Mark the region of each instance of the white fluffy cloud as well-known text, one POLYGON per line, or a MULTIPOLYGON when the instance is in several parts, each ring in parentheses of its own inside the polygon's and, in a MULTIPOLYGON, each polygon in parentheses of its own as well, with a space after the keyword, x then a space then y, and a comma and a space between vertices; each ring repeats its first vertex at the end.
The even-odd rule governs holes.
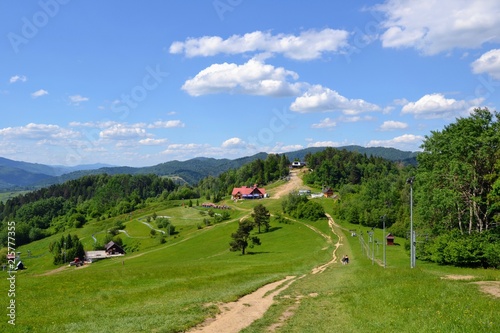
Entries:
POLYGON ((149 125, 148 124, 148 128, 180 128, 185 127, 185 125, 182 121, 178 120, 171 120, 167 121, 157 121, 149 125))
POLYGON ((480 98, 468 101, 464 100, 457 100, 450 98, 445 98, 444 94, 437 93, 433 94, 429 94, 425 95, 416 102, 410 102, 403 106, 402 111, 403 114, 412 114, 417 118, 427 119, 442 118, 451 118, 468 115, 474 108, 479 106, 479 104, 484 100, 480 98))
POLYGON ((326 112, 340 111, 347 115, 356 115, 364 112, 379 111, 382 109, 375 104, 369 103, 361 99, 349 99, 341 95, 337 92, 328 88, 323 87, 320 85, 316 85, 312 87, 301 96, 296 98, 294 102, 291 105, 290 110, 301 113, 326 112))
POLYGON ((237 148, 243 148, 247 146, 244 140, 243 140, 239 138, 235 137, 227 140, 222 143, 222 148, 232 148, 230 149, 237 148))
POLYGON ((403 122, 395 121, 384 121, 384 122, 380 127, 379 129, 383 131, 388 131, 395 130, 404 129, 408 128, 408 124, 403 122))
POLYGON ((331 128, 336 126, 337 124, 336 122, 329 118, 326 118, 322 120, 321 119, 320 123, 313 124, 311 127, 314 128, 331 128))
POLYGON ((300 91, 301 83, 291 83, 287 82, 288 77, 295 80, 299 77, 295 72, 286 70, 282 67, 276 68, 271 65, 265 64, 256 59, 252 59, 242 65, 232 63, 214 64, 201 71, 193 78, 185 82, 182 88, 193 96, 197 96, 214 93, 228 92, 255 95, 278 96, 283 96, 298 95, 300 91))
POLYGON ((325 52, 337 52, 346 46, 349 33, 344 30, 336 30, 327 28, 320 31, 312 30, 303 31, 298 36, 289 34, 282 34, 272 35, 271 33, 258 31, 241 35, 234 35, 226 39, 216 36, 206 36, 199 38, 189 38, 184 42, 177 41, 171 44, 169 53, 180 54, 184 53, 187 57, 204 56, 213 56, 221 53, 228 54, 238 54, 250 52, 258 52, 279 53, 289 58, 299 60, 307 60, 319 58, 325 52))
POLYGON ((47 124, 40 124, 30 123, 26 125, 18 127, 9 127, 0 129, 0 136, 9 137, 9 138, 28 139, 40 140, 43 139, 57 139, 64 140, 80 136, 80 134, 71 130, 65 129, 57 125, 47 124))
POLYGON ((85 102, 89 100, 89 98, 88 97, 84 97, 80 95, 71 95, 73 96, 69 96, 70 103, 74 105, 78 105, 82 102, 85 102))
POLYGON ((161 139, 145 138, 147 139, 143 139, 139 140, 139 144, 144 145, 152 146, 156 145, 160 145, 166 143, 167 141, 167 139, 161 139))
POLYGON ((133 139, 147 136, 145 129, 139 126, 129 126, 118 124, 119 125, 114 125, 101 131, 99 135, 102 139, 122 140, 133 139))
POLYGON ((9 80, 10 83, 21 82, 25 82, 27 81, 27 77, 23 75, 14 75, 16 76, 12 76, 9 80))
POLYGON ((188 144, 172 144, 168 145, 167 149, 162 152, 162 154, 170 155, 175 154, 182 156, 183 155, 199 155, 208 156, 202 153, 206 152, 209 148, 210 150, 210 145, 206 144, 202 144, 190 143, 188 144))
POLYGON ((34 98, 37 98, 48 94, 48 91, 44 90, 45 89, 41 89, 39 90, 34 92, 30 95, 34 98))
POLYGON ((500 2, 493 0, 455 0, 451 1, 433 0, 420 1, 408 0, 387 0, 384 4, 376 6, 375 9, 385 13, 385 19, 381 24, 384 30, 380 37, 384 47, 407 47, 414 48, 425 54, 430 55, 457 48, 476 48, 488 42, 500 42, 500 2))
POLYGON ((500 80, 500 49, 494 49, 485 53, 471 64, 473 72, 477 74, 484 73, 488 74, 495 79, 500 80))
POLYGON ((390 147, 403 150, 407 150, 414 151, 414 146, 420 146, 425 137, 418 135, 408 134, 404 134, 404 135, 396 137, 392 139, 386 140, 371 140, 367 145, 367 147, 390 147))
POLYGON ((342 145, 342 143, 333 141, 315 141, 317 142, 312 142, 308 144, 308 147, 338 147, 342 145))

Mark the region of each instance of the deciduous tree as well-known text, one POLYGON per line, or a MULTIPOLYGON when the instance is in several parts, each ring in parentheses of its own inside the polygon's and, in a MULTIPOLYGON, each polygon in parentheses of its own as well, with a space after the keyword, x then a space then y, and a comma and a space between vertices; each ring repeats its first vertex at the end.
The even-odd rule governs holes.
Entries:
POLYGON ((261 233, 261 226, 264 227, 266 232, 269 231, 270 225, 269 223, 270 219, 270 213, 264 205, 260 204, 259 204, 254 207, 254 211, 252 214, 253 219, 254 217, 254 222, 258 229, 258 233, 261 233))
POLYGON ((241 250, 241 254, 244 255, 248 246, 252 247, 255 245, 261 245, 260 239, 256 236, 251 236, 251 232, 254 227, 254 222, 248 219, 244 219, 239 223, 238 230, 230 236, 234 239, 230 244, 230 251, 237 251, 241 250))

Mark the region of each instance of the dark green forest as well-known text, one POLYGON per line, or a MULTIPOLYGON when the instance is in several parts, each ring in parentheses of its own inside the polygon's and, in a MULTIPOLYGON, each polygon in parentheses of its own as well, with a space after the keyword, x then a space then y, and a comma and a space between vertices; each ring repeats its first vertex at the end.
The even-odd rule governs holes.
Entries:
MULTIPOLYGON (((410 186, 407 179, 412 178, 414 224, 417 234, 417 258, 448 265, 475 267, 500 267, 500 146, 500 132, 499 113, 477 108, 470 116, 458 119, 440 131, 433 131, 425 138, 417 157, 417 163, 403 163, 344 149, 327 148, 304 156, 308 171, 304 175, 304 182, 315 189, 333 188, 336 194, 332 202, 336 218, 353 224, 381 228, 384 222, 389 231, 404 240, 408 235, 410 220, 410 186)), ((5 244, 8 221, 16 220, 16 243, 20 245, 63 231, 67 228, 81 227, 90 221, 121 215, 145 207, 149 202, 199 198, 216 202, 228 198, 234 186, 264 185, 288 178, 290 162, 285 154, 269 154, 263 159, 258 158, 238 168, 232 168, 217 175, 203 178, 195 185, 181 185, 168 178, 155 175, 89 175, 12 198, 4 203, 0 201, 0 240, 5 244)), ((319 203, 305 197, 291 195, 282 201, 283 215, 315 221, 325 214, 319 203)))

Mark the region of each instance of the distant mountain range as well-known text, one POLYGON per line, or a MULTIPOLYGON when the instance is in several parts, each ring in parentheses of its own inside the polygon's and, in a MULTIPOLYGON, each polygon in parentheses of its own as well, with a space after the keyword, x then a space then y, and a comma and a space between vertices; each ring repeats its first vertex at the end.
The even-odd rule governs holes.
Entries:
MULTIPOLYGON (((236 169, 256 159, 263 159, 267 158, 267 153, 259 153, 255 155, 232 160, 201 157, 194 158, 186 161, 171 161, 148 167, 138 167, 114 166, 103 164, 80 165, 71 167, 61 166, 52 166, 34 163, 15 161, 0 157, 0 191, 8 191, 33 189, 67 181, 91 174, 156 174, 162 176, 174 177, 180 182, 195 184, 202 179, 208 176, 216 176, 230 169, 236 169)), ((401 151, 393 148, 385 148, 381 147, 367 148, 359 146, 343 146, 335 149, 345 149, 349 151, 356 151, 362 154, 377 156, 394 161, 400 161, 406 164, 416 164, 416 152, 401 151)), ((309 153, 313 154, 326 148, 324 147, 313 147, 285 153, 290 161, 301 160, 309 153)))

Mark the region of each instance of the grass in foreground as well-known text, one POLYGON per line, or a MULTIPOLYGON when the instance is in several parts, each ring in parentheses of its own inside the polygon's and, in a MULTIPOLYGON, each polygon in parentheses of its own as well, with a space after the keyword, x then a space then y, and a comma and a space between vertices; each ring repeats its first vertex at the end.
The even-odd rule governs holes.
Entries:
MULTIPOLYGON (((348 265, 335 264, 321 274, 307 276, 294 284, 278 297, 276 302, 261 320, 257 321, 242 332, 268 332, 270 327, 275 327, 275 332, 309 332, 314 333, 325 332, 497 332, 500 325, 500 300, 480 291, 479 286, 470 281, 462 281, 443 279, 447 274, 474 275, 476 280, 500 280, 500 272, 491 270, 460 269, 419 262, 414 269, 409 268, 409 259, 406 255, 408 264, 402 262, 399 257, 405 256, 404 250, 399 248, 400 253, 394 252, 388 254, 388 260, 393 263, 385 269, 378 265, 372 265, 371 257, 362 252, 357 238, 346 235, 342 253, 348 253, 353 261, 348 265), (282 316, 288 312, 294 315, 282 316)), ((396 246, 390 250, 397 251, 396 246)))
MULTIPOLYGON (((500 325, 500 300, 479 292, 479 287, 469 281, 458 281, 442 279, 447 274, 472 275, 478 280, 500 280, 500 272, 492 270, 475 270, 444 267, 418 262, 415 269, 409 269, 409 259, 402 246, 389 247, 387 253, 388 266, 385 270, 376 263, 381 257, 381 252, 375 252, 375 265, 360 243, 360 237, 351 237, 348 231, 352 226, 336 230, 343 235, 342 246, 337 255, 349 254, 352 262, 348 265, 333 264, 325 272, 313 275, 310 269, 330 260, 333 247, 322 237, 300 222, 288 224, 274 224, 273 232, 261 234, 262 245, 249 250, 252 254, 243 256, 228 250, 230 234, 236 230, 236 220, 251 212, 252 202, 239 203, 232 221, 197 230, 196 225, 199 213, 186 208, 173 208, 157 212, 172 217, 172 222, 182 228, 181 236, 170 240, 164 245, 147 248, 122 258, 102 261, 81 269, 65 268, 59 272, 47 275, 40 275, 55 266, 49 266, 51 259, 43 255, 47 240, 31 244, 33 256, 27 271, 18 273, 16 289, 17 319, 15 328, 8 326, 6 316, 0 326, 1 332, 180 332, 217 313, 216 303, 233 301, 265 284, 282 278, 287 275, 303 276, 276 298, 276 302, 264 316, 243 332, 266 332, 275 324, 278 332, 495 332, 500 325)), ((331 236, 326 219, 312 224, 316 229, 331 236)), ((147 232, 147 228, 137 223, 130 231, 147 232)), ((267 202, 274 212, 279 208, 279 200, 267 202)), ((7 279, 1 278, 0 290, 8 290, 7 279)), ((1 304, 7 304, 7 292, 0 294, 1 304)), ((88 230, 79 230, 82 236, 88 236, 88 230)), ((375 229, 375 238, 380 238, 381 231, 375 229)))

